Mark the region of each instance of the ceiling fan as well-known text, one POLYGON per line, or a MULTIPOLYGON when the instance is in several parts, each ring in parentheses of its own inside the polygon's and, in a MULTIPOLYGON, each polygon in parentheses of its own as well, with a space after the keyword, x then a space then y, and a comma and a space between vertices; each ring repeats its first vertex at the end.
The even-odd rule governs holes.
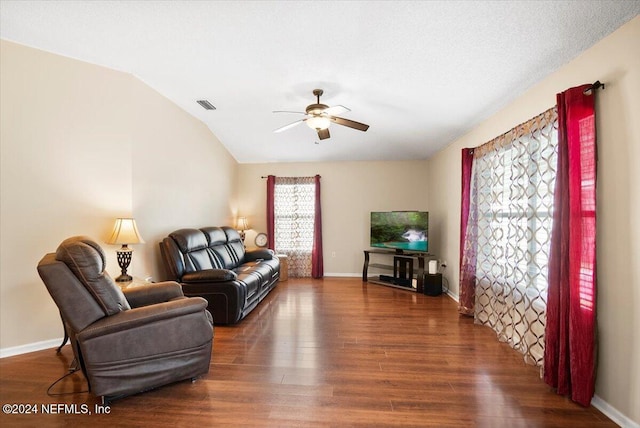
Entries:
POLYGON ((329 127, 331 122, 365 132, 369 127, 368 125, 351 120, 334 116, 351 110, 341 105, 330 106, 320 103, 320 97, 323 93, 323 89, 314 89, 313 94, 316 98, 317 102, 306 107, 306 112, 284 111, 274 111, 274 113, 293 113, 306 115, 305 118, 281 127, 273 131, 277 133, 284 131, 304 122, 311 128, 316 130, 320 140, 330 138, 329 127))

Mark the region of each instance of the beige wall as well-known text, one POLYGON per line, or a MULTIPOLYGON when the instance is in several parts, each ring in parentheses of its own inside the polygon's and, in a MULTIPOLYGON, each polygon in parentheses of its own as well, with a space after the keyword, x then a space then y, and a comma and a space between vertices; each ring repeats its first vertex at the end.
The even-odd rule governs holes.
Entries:
MULTIPOLYGON (((323 230, 324 270, 326 275, 361 275, 363 260, 363 250, 369 247, 369 224, 371 211, 412 210, 427 210, 427 178, 426 161, 407 161, 405 162, 352 162, 243 164, 239 165, 238 198, 239 215, 248 217, 252 230, 247 233, 247 245, 252 245, 256 232, 266 232, 266 180, 260 177, 269 175, 284 176, 306 176, 321 175, 321 194, 323 230)), ((339 144, 338 140, 330 144, 339 144)))
POLYGON ((167 278, 161 263, 158 243, 172 231, 179 228, 212 226, 233 224, 237 173, 237 162, 204 124, 186 113, 154 90, 136 81, 136 85, 131 89, 131 96, 137 100, 137 113, 139 120, 135 120, 132 127, 133 142, 132 155, 132 212, 147 244, 139 248, 145 255, 136 266, 136 272, 143 277, 151 276, 158 280, 167 278))
POLYGON ((606 89, 597 92, 598 168, 598 209, 597 213, 598 243, 598 308, 599 358, 596 389, 596 395, 635 422, 640 423, 640 263, 640 228, 637 223, 640 218, 640 105, 640 56, 637 51, 640 44, 640 16, 636 18, 525 93, 510 105, 430 159, 428 163, 430 211, 442 222, 433 226, 432 240, 450 264, 447 274, 454 294, 458 294, 460 199, 460 148, 478 146, 556 104, 555 94, 570 87, 599 80, 606 83, 606 89))
POLYGON ((237 164, 204 125, 130 75, 7 42, 1 40, 0 51, 1 141, 0 294, 0 349, 63 337, 57 310, 36 272, 36 264, 45 253, 53 251, 62 240, 73 235, 89 235, 103 245, 108 257, 108 270, 113 275, 119 273, 114 247, 104 243, 117 216, 135 216, 146 244, 136 246, 130 272, 136 275, 159 277, 157 241, 165 234, 178 227, 228 223, 231 218, 237 164), (214 158, 216 168, 210 167, 214 158))

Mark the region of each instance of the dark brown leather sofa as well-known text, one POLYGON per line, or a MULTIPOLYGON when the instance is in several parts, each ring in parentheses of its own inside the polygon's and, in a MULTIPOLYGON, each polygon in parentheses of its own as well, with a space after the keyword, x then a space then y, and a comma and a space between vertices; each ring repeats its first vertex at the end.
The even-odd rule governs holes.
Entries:
POLYGON ((247 251, 237 231, 229 227, 207 227, 199 229, 182 229, 174 231, 160 243, 162 258, 169 278, 182 284, 183 293, 187 296, 200 296, 208 300, 208 309, 213 315, 215 324, 231 324, 236 323, 248 315, 268 294, 277 285, 280 269, 280 262, 272 250, 262 249, 247 251))
POLYGON ((86 237, 73 237, 62 242, 56 252, 45 255, 38 265, 38 272, 59 309, 70 339, 76 361, 87 379, 90 391, 108 403, 114 399, 186 379, 193 379, 208 372, 212 350, 213 330, 212 316, 206 310, 207 303, 204 299, 184 297, 180 284, 173 282, 150 284, 123 291, 114 282, 105 270, 105 256, 98 244, 86 237))

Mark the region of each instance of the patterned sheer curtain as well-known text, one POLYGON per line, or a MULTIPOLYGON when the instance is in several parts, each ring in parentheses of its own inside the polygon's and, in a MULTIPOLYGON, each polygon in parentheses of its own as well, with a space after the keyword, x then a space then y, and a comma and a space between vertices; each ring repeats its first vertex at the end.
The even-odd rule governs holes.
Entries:
POLYGON ((461 270, 466 266, 467 271, 474 272, 475 301, 471 309, 476 323, 489 326, 496 331, 499 340, 508 343, 523 354, 526 362, 539 366, 543 364, 546 315, 550 240, 553 217, 554 192, 557 163, 557 113, 554 107, 473 151, 473 162, 470 186, 470 202, 461 270))
POLYGON ((315 177, 275 177, 274 198, 274 248, 276 253, 288 255, 288 261, 289 277, 312 277, 312 252, 314 245, 314 231, 316 192, 315 177))

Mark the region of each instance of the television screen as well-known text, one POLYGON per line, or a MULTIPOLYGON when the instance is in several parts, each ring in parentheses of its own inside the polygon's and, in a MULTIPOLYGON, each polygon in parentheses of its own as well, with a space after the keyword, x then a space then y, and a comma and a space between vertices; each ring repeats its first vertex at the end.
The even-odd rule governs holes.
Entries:
POLYGON ((370 243, 371 247, 387 248, 399 250, 426 252, 428 251, 428 212, 412 211, 394 211, 392 212, 371 212, 371 231, 370 235, 371 239, 370 243))

